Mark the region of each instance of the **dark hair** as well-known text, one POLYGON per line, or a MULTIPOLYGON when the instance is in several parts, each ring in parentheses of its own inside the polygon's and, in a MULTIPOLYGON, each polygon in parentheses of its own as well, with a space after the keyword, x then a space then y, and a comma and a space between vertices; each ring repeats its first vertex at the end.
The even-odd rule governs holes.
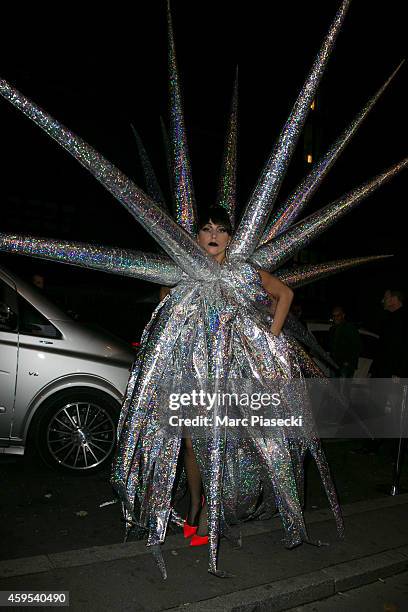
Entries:
POLYGON ((404 303, 405 297, 405 296, 404 292, 398 289, 387 289, 387 290, 392 297, 397 297, 401 303, 404 303))
POLYGON ((228 234, 232 235, 232 226, 231 221, 227 212, 223 207, 219 206, 213 206, 208 209, 202 212, 199 217, 198 230, 199 231, 207 224, 211 221, 215 224, 222 225, 227 229, 228 234))

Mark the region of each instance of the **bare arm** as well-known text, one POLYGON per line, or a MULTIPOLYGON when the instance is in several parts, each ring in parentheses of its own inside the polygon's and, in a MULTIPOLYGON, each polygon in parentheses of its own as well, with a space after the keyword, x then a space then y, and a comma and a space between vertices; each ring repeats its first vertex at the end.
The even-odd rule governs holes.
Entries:
POLYGON ((274 307, 272 310, 272 314, 274 314, 274 319, 271 327, 271 331, 276 337, 280 333, 286 319, 294 294, 292 290, 278 279, 266 271, 260 270, 259 272, 264 290, 274 299, 274 307))

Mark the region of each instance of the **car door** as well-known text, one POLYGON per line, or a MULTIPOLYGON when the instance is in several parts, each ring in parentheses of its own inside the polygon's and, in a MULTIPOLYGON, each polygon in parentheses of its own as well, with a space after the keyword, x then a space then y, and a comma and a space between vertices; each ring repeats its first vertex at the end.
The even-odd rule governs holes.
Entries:
POLYGON ((5 278, 0 277, 0 444, 5 444, 9 440, 14 410, 18 355, 18 328, 17 305, 17 297, 16 288, 12 282, 5 278))
POLYGON ((30 302, 18 292, 19 334, 19 345, 18 374, 17 378, 15 410, 12 428, 12 439, 19 439, 23 437, 26 424, 29 413, 29 408, 37 394, 54 380, 68 373, 72 364, 68 356, 63 354, 63 343, 59 330, 30 302))

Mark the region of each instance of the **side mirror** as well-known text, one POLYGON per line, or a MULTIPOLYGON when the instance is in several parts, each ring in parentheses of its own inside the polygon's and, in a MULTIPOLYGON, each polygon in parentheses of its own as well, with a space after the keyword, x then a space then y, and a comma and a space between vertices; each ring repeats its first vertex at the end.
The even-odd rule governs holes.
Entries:
POLYGON ((8 304, 0 301, 0 330, 7 331, 15 331, 17 327, 17 315, 8 304))

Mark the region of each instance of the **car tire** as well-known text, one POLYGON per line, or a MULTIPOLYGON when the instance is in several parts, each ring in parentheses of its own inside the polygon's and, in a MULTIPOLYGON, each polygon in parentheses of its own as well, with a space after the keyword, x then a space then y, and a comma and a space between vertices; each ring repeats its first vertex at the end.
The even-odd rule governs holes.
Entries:
POLYGON ((46 401, 41 408, 35 432, 35 439, 36 447, 43 461, 51 467, 74 474, 89 474, 104 468, 111 460, 114 451, 116 440, 116 429, 120 406, 115 400, 106 394, 97 390, 81 388, 59 392, 46 401))

